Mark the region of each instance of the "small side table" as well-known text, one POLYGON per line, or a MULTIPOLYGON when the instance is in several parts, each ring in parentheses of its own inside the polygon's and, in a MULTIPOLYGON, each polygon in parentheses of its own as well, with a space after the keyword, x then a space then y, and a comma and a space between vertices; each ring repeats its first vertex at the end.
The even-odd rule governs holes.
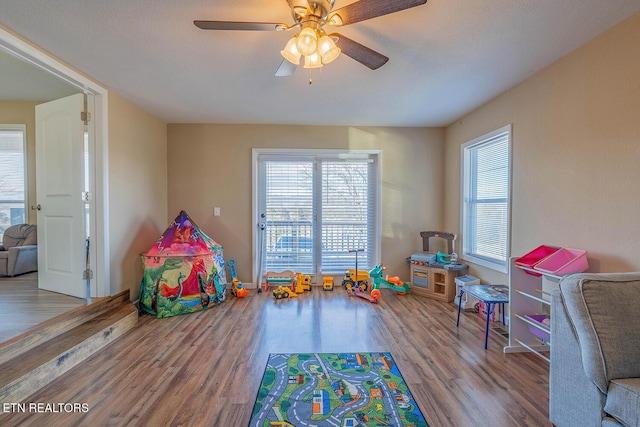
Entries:
MULTIPOLYGON (((486 320, 486 325, 484 349, 488 349, 488 338, 490 317, 496 304, 501 304, 502 308, 502 323, 505 324, 505 317, 504 304, 509 302, 509 298, 508 287, 504 285, 468 285, 460 287, 459 301, 462 301, 462 297, 465 292, 486 304, 486 311, 487 315, 486 320)), ((461 305, 458 305, 457 326, 458 328, 460 321, 460 317, 461 305)))

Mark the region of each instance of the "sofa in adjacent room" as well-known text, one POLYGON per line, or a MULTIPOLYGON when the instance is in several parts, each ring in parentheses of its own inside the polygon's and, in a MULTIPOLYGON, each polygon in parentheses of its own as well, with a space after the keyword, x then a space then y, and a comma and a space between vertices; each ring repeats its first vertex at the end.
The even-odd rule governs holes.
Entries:
POLYGON ((5 230, 0 247, 0 276, 13 276, 38 270, 37 243, 37 232, 36 225, 30 224, 18 224, 11 226, 5 230))

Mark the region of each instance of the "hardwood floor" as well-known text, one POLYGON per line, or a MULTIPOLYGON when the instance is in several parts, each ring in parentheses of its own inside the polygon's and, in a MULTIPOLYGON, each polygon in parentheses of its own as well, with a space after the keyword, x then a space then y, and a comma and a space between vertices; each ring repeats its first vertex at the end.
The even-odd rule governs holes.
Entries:
POLYGON ((0 342, 7 341, 36 326, 61 314, 85 305, 87 300, 38 289, 38 280, 37 271, 14 277, 0 277, 0 342))
POLYGON ((488 350, 483 350, 484 324, 479 314, 463 313, 460 328, 456 328, 456 306, 412 295, 400 296, 385 288, 380 304, 375 305, 359 298, 349 298, 340 287, 331 292, 315 288, 296 299, 275 301, 271 293, 257 294, 254 289, 246 299, 230 298, 219 306, 200 313, 166 319, 143 316, 135 329, 30 397, 27 402, 85 404, 87 410, 73 413, 32 413, 0 412, 0 425, 95 426, 247 426, 268 353, 387 351, 391 352, 430 426, 550 426, 548 419, 548 363, 530 354, 502 354, 506 339, 492 332, 488 350))

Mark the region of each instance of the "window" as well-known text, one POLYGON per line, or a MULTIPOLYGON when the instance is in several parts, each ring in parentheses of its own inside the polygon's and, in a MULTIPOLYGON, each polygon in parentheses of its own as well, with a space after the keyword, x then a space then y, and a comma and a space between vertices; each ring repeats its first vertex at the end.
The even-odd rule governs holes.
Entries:
POLYGON ((462 206, 461 223, 463 247, 462 258, 468 261, 503 272, 507 272, 507 261, 509 254, 510 182, 510 150, 511 126, 509 125, 462 145, 462 206))
POLYGON ((379 152, 350 152, 295 150, 253 150, 257 168, 256 193, 256 219, 263 213, 265 228, 262 244, 263 271, 281 271, 287 269, 308 274, 342 274, 345 270, 355 268, 356 253, 349 250, 362 249, 357 253, 359 269, 371 269, 378 258, 380 242, 379 233, 378 197, 379 191, 378 174, 379 152))
POLYGON ((27 201, 26 180, 26 125, 0 125, 0 242, 5 230, 12 225, 26 223, 26 205, 27 201))

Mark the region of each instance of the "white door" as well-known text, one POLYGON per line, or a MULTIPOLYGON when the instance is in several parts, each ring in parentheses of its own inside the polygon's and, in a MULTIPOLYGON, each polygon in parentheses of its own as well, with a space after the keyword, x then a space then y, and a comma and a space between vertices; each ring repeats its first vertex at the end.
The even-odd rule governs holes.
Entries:
POLYGON ((38 276, 39 288, 83 298, 87 297, 83 275, 86 266, 84 214, 85 204, 82 197, 84 186, 84 122, 81 118, 81 113, 84 109, 84 94, 78 94, 36 106, 36 187, 38 210, 37 214, 38 262, 38 276))

